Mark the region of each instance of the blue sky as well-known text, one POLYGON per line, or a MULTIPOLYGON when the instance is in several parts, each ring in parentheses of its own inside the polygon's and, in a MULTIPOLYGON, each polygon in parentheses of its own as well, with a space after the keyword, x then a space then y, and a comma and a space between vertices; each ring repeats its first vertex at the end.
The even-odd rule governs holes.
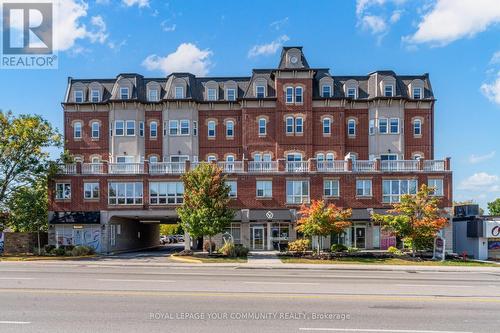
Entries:
POLYGON ((436 119, 436 159, 451 156, 454 173, 455 200, 476 200, 484 208, 487 202, 500 196, 500 38, 500 0, 349 0, 283 1, 255 0, 250 1, 144 0, 61 0, 56 27, 58 34, 56 46, 59 51, 59 70, 0 70, 0 109, 21 113, 38 113, 50 120, 57 128, 62 128, 62 110, 60 104, 64 95, 68 76, 81 78, 94 77, 102 78, 113 77, 122 72, 137 72, 147 76, 159 77, 174 71, 189 71, 202 75, 222 76, 229 75, 249 75, 252 68, 276 67, 281 45, 302 45, 311 66, 330 67, 332 74, 365 74, 374 70, 391 69, 400 74, 414 74, 429 73, 437 101, 435 109, 436 119))

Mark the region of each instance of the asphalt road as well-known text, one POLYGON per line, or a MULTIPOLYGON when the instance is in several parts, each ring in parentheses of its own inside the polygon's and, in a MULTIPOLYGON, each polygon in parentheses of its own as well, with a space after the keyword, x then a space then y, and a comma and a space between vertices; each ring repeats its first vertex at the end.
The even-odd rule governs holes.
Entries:
POLYGON ((47 263, 43 262, 0 262, 0 332, 180 332, 396 332, 400 333, 487 332, 500 332, 500 273, 399 272, 260 269, 197 267, 166 267, 125 264, 114 265, 110 260, 98 263, 78 262, 47 263))

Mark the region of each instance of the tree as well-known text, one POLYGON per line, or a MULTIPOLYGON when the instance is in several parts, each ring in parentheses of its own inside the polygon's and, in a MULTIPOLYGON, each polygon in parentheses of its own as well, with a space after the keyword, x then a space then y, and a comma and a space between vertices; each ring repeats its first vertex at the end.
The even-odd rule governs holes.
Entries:
POLYGON ((493 201, 488 203, 488 206, 489 214, 492 215, 500 216, 500 198, 497 198, 497 199, 493 201))
POLYGON ((24 186, 30 186, 37 178, 47 174, 49 167, 49 154, 46 148, 53 147, 60 147, 62 141, 61 137, 48 121, 37 115, 21 115, 16 117, 10 112, 5 113, 0 111, 0 209, 4 209, 9 198, 15 189, 24 186))
MULTIPOLYGON (((297 231, 301 232, 308 237, 317 236, 327 236, 333 233, 339 234, 346 228, 350 227, 351 223, 349 220, 351 216, 352 210, 350 209, 341 209, 332 204, 326 205, 323 200, 313 200, 310 205, 302 205, 299 212, 300 218, 297 222, 297 231)), ((318 254, 321 251, 319 241, 318 242, 318 254)))
POLYGON ((387 215, 379 214, 373 214, 372 219, 377 222, 381 223, 382 227, 390 230, 397 236, 403 239, 411 241, 412 253, 414 257, 417 249, 422 249, 423 245, 432 242, 438 231, 445 227, 448 221, 447 218, 442 216, 443 212, 438 206, 440 199, 432 195, 433 189, 424 184, 415 195, 402 195, 400 203, 393 204, 393 209, 389 210, 387 215))
POLYGON ((164 224, 160 225, 160 234, 163 235, 183 235, 184 233, 181 225, 179 224, 164 224))
MULTIPOLYGON (((222 232, 230 223, 234 216, 234 211, 229 208, 230 196, 229 198, 230 188, 226 183, 226 176, 223 176, 222 171, 217 165, 210 163, 203 163, 181 176, 184 183, 184 202, 177 210, 183 229, 189 233, 192 237, 196 238, 208 235, 210 244, 212 243, 212 237, 222 232)), ((212 246, 209 246, 209 252, 212 253, 212 246)))

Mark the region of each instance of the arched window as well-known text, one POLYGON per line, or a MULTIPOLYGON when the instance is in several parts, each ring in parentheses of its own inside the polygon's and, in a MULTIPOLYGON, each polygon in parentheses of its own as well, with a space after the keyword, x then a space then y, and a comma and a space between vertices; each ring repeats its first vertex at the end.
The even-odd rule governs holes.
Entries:
POLYGON ((422 134, 422 123, 420 119, 415 119, 413 125, 413 131, 415 136, 418 136, 422 134))
POLYGON ((334 154, 332 153, 327 153, 326 156, 326 161, 333 161, 334 159, 334 154))
POLYGON ((303 133, 303 118, 301 117, 297 117, 295 120, 295 132, 298 133, 303 133))
POLYGON ((74 132, 74 138, 82 138, 82 123, 80 122, 75 122, 73 126, 74 132))
POLYGON ((294 118, 292 117, 287 117, 286 120, 286 133, 293 133, 294 131, 294 118))
POLYGON ((303 88, 301 87, 296 87, 295 90, 295 103, 303 103, 303 88))
POLYGON ((231 120, 226 122, 226 136, 229 137, 233 137, 234 135, 234 121, 231 120))
POLYGON ((226 162, 234 162, 235 160, 235 156, 233 154, 229 154, 227 155, 226 156, 226 162))
POLYGON ((324 118, 323 121, 323 134, 331 134, 331 119, 329 118, 324 118))
POLYGON ((353 119, 349 119, 348 122, 347 131, 349 136, 355 136, 356 134, 356 121, 353 119))
POLYGON ((215 137, 216 135, 216 125, 215 121, 209 121, 207 125, 208 129, 208 137, 215 137))
POLYGON ((287 104, 293 103, 294 88, 292 87, 287 87, 285 91, 286 91, 286 95, 285 99, 287 104))
POLYGON ((100 124, 97 122, 92 122, 91 127, 91 137, 94 138, 99 138, 100 134, 100 124))
POLYGON ((153 155, 149 157, 149 162, 152 163, 158 163, 158 157, 155 155, 153 155))
POLYGON ((207 158, 207 162, 213 162, 217 161, 217 159, 215 155, 208 155, 207 158))
POLYGON ((266 129, 267 124, 267 120, 264 118, 259 118, 258 122, 259 128, 259 135, 266 135, 267 131, 267 127, 266 129))
POLYGON ((318 162, 323 162, 325 157, 324 158, 324 154, 322 153, 318 153, 317 155, 316 153, 316 158, 318 162))
POLYGON ((156 138, 158 133, 158 127, 157 122, 151 122, 150 125, 150 137, 152 138, 156 138))

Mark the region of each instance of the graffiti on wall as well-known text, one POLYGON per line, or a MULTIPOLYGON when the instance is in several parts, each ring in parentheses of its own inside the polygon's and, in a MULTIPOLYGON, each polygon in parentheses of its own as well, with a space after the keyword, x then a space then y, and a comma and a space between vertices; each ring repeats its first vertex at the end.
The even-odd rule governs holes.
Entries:
POLYGON ((101 232, 100 226, 85 226, 78 229, 74 229, 73 226, 56 225, 56 237, 58 246, 65 245, 72 245, 76 246, 81 245, 89 246, 94 248, 97 253, 101 250, 101 232))

